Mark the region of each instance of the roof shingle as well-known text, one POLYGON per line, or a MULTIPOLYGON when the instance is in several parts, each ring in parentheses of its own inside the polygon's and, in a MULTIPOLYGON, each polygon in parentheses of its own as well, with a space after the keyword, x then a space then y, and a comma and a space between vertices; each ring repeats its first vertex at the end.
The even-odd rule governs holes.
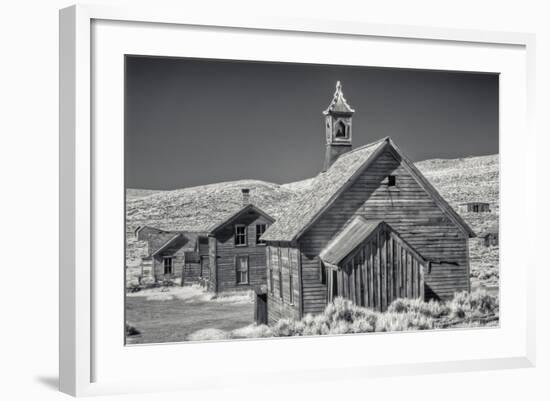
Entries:
POLYGON ((321 173, 314 178, 308 189, 301 194, 296 201, 289 206, 284 214, 272 225, 268 229, 261 239, 275 241, 293 241, 309 223, 313 221, 338 194, 340 189, 353 178, 377 151, 385 146, 390 138, 384 138, 378 141, 353 150, 340 156, 327 171, 321 173))

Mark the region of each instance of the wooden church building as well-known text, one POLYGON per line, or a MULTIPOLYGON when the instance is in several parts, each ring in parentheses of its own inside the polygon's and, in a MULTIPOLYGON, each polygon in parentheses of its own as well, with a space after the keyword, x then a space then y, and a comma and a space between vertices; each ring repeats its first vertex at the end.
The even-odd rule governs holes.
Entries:
POLYGON ((324 171, 314 178, 310 186, 261 237, 267 244, 268 321, 272 323, 284 317, 299 318, 309 313, 321 313, 329 302, 339 295, 360 305, 385 310, 392 301, 398 297, 450 299, 456 291, 470 290, 468 240, 476 234, 450 206, 389 137, 352 150, 352 117, 355 111, 347 104, 339 82, 332 101, 325 111, 326 147, 324 171))

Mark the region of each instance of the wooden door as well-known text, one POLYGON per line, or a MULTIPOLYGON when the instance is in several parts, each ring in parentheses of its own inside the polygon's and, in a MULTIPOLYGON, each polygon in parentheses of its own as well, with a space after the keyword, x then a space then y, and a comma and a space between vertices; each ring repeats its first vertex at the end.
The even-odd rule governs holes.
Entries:
POLYGON ((268 310, 267 293, 256 293, 255 304, 254 315, 254 319, 257 324, 268 324, 268 310))

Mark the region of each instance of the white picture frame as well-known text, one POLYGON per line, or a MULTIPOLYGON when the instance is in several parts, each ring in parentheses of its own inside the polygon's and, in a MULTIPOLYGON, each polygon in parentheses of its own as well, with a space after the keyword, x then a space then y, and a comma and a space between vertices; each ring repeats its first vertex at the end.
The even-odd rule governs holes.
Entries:
MULTIPOLYGON (((534 95, 534 36, 530 34, 368 24, 355 21, 331 21, 260 17, 249 14, 239 19, 212 15, 187 15, 183 9, 167 10, 153 7, 115 8, 104 6, 78 5, 61 10, 60 15, 60 380, 60 390, 73 396, 148 391, 198 389, 212 387, 212 378, 218 387, 237 385, 230 370, 246 371, 246 358, 237 366, 225 367, 220 363, 219 370, 205 374, 197 367, 184 372, 187 380, 177 380, 171 376, 163 380, 153 377, 148 380, 114 379, 114 375, 103 374, 101 366, 112 364, 114 370, 131 363, 132 355, 125 361, 121 330, 120 338, 109 340, 113 333, 107 320, 120 317, 120 297, 113 292, 116 285, 103 286, 102 275, 93 272, 101 258, 94 237, 107 220, 100 221, 105 206, 96 195, 104 183, 101 170, 120 171, 116 157, 120 157, 120 139, 114 134, 110 157, 98 159, 97 155, 106 144, 95 140, 93 127, 100 127, 94 110, 105 106, 94 102, 95 90, 91 79, 104 67, 93 58, 105 43, 105 35, 116 34, 111 48, 105 51, 124 52, 122 31, 148 29, 149 37, 160 39, 171 29, 192 27, 195 35, 208 35, 210 30, 215 30, 216 35, 261 33, 266 41, 279 41, 283 35, 294 40, 385 40, 387 45, 401 40, 422 44, 433 44, 443 53, 445 46, 455 46, 454 51, 480 50, 480 59, 488 49, 512 49, 501 59, 487 60, 488 71, 503 72, 488 66, 510 61, 501 92, 502 230, 502 293, 503 313, 500 329, 409 334, 352 336, 345 338, 350 347, 364 346, 368 342, 386 342, 398 347, 448 341, 483 341, 495 343, 494 349, 478 350, 462 358, 444 355, 439 359, 427 355, 423 361, 413 354, 396 362, 336 361, 331 353, 318 361, 314 353, 322 340, 324 347, 339 346, 343 337, 311 339, 270 340, 204 344, 188 344, 136 347, 130 352, 141 358, 169 359, 184 347, 187 353, 224 354, 226 359, 243 352, 283 354, 286 349, 299 347, 310 359, 288 370, 280 362, 274 362, 275 367, 249 371, 258 383, 267 382, 266 375, 277 375, 282 380, 321 380, 351 377, 358 379, 383 375, 415 374, 535 366, 535 294, 534 271, 535 249, 529 249, 517 277, 508 276, 507 260, 516 261, 513 251, 505 247, 514 240, 508 234, 516 225, 524 223, 531 232, 535 232, 536 208, 528 203, 529 191, 508 192, 507 181, 518 180, 527 188, 534 188, 534 178, 526 172, 535 170, 534 148, 514 149, 514 130, 521 130, 523 139, 533 139, 532 118, 534 95), (105 290, 104 296, 117 312, 107 318, 102 305, 94 296, 98 286, 105 290), (507 313, 507 298, 513 283, 518 302, 507 313), (507 166, 508 156, 513 149, 520 164, 516 172, 507 166), (105 22, 97 41, 93 42, 94 24, 105 22), (510 92, 513 84, 523 95, 511 100, 510 92), (113 350, 104 344, 120 341, 121 349, 113 350), (107 328, 98 333, 97 325, 107 328), (116 26, 117 22, 134 25, 116 26), (507 352, 502 345, 506 339, 507 352)), ((434 66, 420 57, 399 65, 411 68, 427 68, 434 66)), ((152 45, 164 43, 160 54, 171 55, 170 42, 151 40, 152 45)), ((124 188, 120 187, 112 199, 118 209, 124 188)), ((113 97, 113 114, 123 107, 118 97, 113 97)), ((113 243, 120 245, 122 236, 117 227, 113 243)), ((120 181, 113 179, 104 188, 116 188, 120 181)), ((455 69, 468 70, 468 59, 455 69)), ((235 58, 247 57, 244 51, 235 58)), ((117 79, 124 74, 117 70, 117 79)), ((123 88, 115 85, 118 94, 123 88)), ((195 57, 203 47, 197 47, 195 57)))

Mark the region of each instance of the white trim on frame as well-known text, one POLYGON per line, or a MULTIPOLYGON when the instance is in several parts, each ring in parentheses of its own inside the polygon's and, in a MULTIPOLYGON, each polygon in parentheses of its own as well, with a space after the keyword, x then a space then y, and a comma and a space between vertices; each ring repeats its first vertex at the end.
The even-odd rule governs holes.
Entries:
MULTIPOLYGON (((115 370, 137 357, 167 358, 167 351, 181 352, 182 348, 191 356, 195 352, 223 355, 239 355, 244 345, 257 355, 261 352, 278 353, 287 360, 283 347, 300 347, 304 353, 311 352, 322 340, 323 347, 328 350, 341 342, 342 337, 198 344, 182 344, 124 348, 122 327, 117 337, 116 360, 108 360, 106 336, 111 334, 111 325, 100 323, 108 330, 98 337, 95 332, 97 326, 105 317, 96 310, 103 304, 91 301, 95 291, 104 278, 93 268, 101 257, 98 249, 97 232, 101 229, 103 209, 94 201, 100 184, 92 155, 101 152, 105 142, 98 143, 92 135, 91 82, 95 64, 92 45, 92 21, 137 21, 145 23, 159 23, 155 30, 158 35, 172 23, 182 27, 202 27, 222 32, 254 34, 256 29, 275 40, 277 35, 298 35, 305 40, 315 39, 372 38, 391 41, 401 39, 432 40, 442 44, 457 44, 466 47, 482 47, 490 44, 504 47, 512 45, 523 51, 516 56, 526 62, 517 69, 525 69, 526 132, 521 138, 527 141, 535 138, 532 126, 534 106, 534 36, 528 34, 368 24, 357 21, 321 21, 286 18, 246 16, 239 19, 213 15, 187 15, 184 9, 170 10, 153 7, 114 8, 107 6, 84 6, 78 5, 60 11, 60 378, 60 391, 75 395, 81 395, 221 387, 236 385, 229 371, 223 371, 223 365, 208 375, 177 374, 182 380, 168 379, 135 380, 125 377, 117 380, 100 369, 110 362, 115 370)), ((514 353, 479 352, 476 358, 421 361, 413 359, 396 363, 367 364, 365 360, 327 366, 316 364, 315 354, 309 354, 309 362, 289 370, 277 365, 271 369, 255 366, 248 379, 267 384, 275 376, 288 382, 345 378, 359 380, 366 377, 535 366, 535 285, 534 278, 535 244, 528 244, 525 274, 518 282, 526 285, 518 292, 525 295, 523 320, 520 325, 525 331, 510 348, 514 348, 514 353)), ((437 336, 449 341, 461 337, 490 341, 498 330, 459 331, 457 332, 417 333, 357 336, 346 337, 348 343, 358 345, 387 338, 395 344, 414 342, 437 336)), ((523 171, 535 171, 535 149, 518 150, 523 171)), ((536 213, 534 205, 522 211, 525 224, 535 226, 536 213)), ((525 188, 536 188, 532 175, 523 175, 525 188)), ((506 332, 514 322, 507 321, 504 308, 501 331, 506 332)), ((503 247, 502 259, 512 256, 512 251, 503 247)), ((411 61, 410 67, 424 68, 420 62, 411 61)), ((112 199, 123 199, 124 187, 112 199)), ((510 236, 502 236, 502 244, 511 243, 510 236)), ((236 375, 246 367, 235 366, 236 375)), ((513 111, 501 108, 501 115, 513 111)), ((508 223, 504 222, 502 227, 504 234, 508 223)), ((510 276, 501 278, 506 283, 510 276)), ((120 307, 117 300, 113 309, 120 307)), ((124 257, 122 248, 119 257, 124 257)))

